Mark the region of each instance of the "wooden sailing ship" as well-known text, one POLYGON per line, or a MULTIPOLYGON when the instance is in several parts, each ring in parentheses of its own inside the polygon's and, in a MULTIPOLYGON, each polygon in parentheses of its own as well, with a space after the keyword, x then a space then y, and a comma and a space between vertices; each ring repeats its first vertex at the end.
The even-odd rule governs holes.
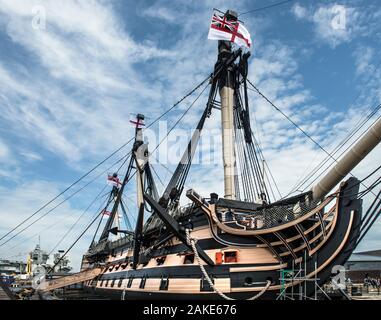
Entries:
MULTIPOLYGON (((301 265, 306 279, 317 279, 320 286, 330 278, 333 266, 344 264, 356 246, 360 233, 362 210, 362 200, 358 198, 360 181, 353 177, 340 182, 381 140, 381 121, 377 122, 329 172, 309 191, 299 195, 272 202, 266 185, 262 178, 257 144, 250 126, 249 107, 247 90, 248 82, 247 78, 249 53, 245 53, 240 49, 233 50, 232 43, 220 40, 218 59, 210 79, 210 93, 204 112, 178 166, 161 197, 159 197, 150 166, 148 147, 143 138, 143 129, 139 125, 145 116, 138 115, 135 140, 128 168, 121 186, 112 189, 106 208, 112 206, 106 225, 98 241, 94 241, 83 258, 82 270, 87 276, 84 280, 86 289, 104 296, 122 299, 276 299, 282 291, 290 290, 300 285, 301 280, 283 283, 280 278, 281 271, 293 269, 301 265), (224 196, 220 198, 217 194, 199 195, 196 190, 187 190, 186 195, 192 203, 184 208, 179 205, 180 198, 205 121, 214 114, 221 113, 224 172, 224 196), (135 229, 124 231, 112 226, 120 210, 126 211, 121 198, 125 187, 136 174, 139 213, 135 229), (109 233, 124 235, 116 241, 109 241, 109 233), (154 213, 143 223, 147 207, 154 213), (238 161, 242 175, 236 175, 238 161), (338 189, 330 193, 338 183, 338 189)), ((308 280, 305 284, 306 295, 311 294, 315 288, 308 280)), ((234 12, 228 11, 225 16, 228 21, 234 21, 238 18, 234 12)))

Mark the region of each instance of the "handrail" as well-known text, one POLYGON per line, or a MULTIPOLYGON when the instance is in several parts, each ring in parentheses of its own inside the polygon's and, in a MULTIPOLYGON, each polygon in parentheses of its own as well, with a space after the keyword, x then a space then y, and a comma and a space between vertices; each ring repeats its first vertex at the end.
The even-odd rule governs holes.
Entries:
POLYGON ((260 235, 279 231, 283 229, 289 228, 289 227, 299 223, 304 220, 312 216, 325 207, 334 199, 337 198, 334 196, 328 196, 323 202, 308 213, 296 219, 278 226, 270 228, 257 230, 239 230, 235 228, 230 227, 221 222, 216 215, 216 209, 210 211, 210 215, 213 220, 220 229, 226 232, 237 235, 260 235))

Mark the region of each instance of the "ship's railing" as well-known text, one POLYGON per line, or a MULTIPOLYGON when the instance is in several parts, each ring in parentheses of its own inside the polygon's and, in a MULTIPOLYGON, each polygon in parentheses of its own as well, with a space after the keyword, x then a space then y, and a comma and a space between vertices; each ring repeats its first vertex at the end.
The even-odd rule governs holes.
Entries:
POLYGON ((127 235, 123 237, 114 241, 110 242, 109 243, 109 248, 112 249, 128 244, 132 242, 132 236, 128 235, 127 235))
MULTIPOLYGON (((287 203, 260 208, 254 211, 243 211, 231 209, 217 208, 217 216, 220 221, 226 225, 233 228, 249 230, 257 230, 277 227, 297 219, 307 214, 316 209, 320 202, 308 199, 304 201, 298 201, 294 203, 287 203)), ((324 210, 324 207, 320 208, 324 210)))
POLYGON ((93 244, 93 246, 89 249, 89 253, 92 254, 96 254, 105 251, 111 250, 127 244, 131 243, 133 240, 131 235, 125 235, 119 239, 112 241, 106 241, 93 244))

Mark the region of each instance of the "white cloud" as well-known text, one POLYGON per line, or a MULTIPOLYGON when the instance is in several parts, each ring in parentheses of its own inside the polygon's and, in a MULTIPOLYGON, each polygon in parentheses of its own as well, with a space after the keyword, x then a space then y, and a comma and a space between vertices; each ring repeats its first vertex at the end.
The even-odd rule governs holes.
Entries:
POLYGON ((46 30, 36 30, 32 28, 33 9, 41 1, 15 1, 0 1, 0 30, 6 31, 12 41, 23 48, 41 63, 41 68, 32 70, 19 64, 15 70, 0 62, 0 98, 5 106, 2 116, 9 125, 13 124, 13 134, 38 141, 40 145, 72 162, 79 162, 85 154, 103 152, 113 149, 123 143, 113 138, 116 135, 127 138, 126 126, 130 112, 138 108, 143 100, 150 101, 157 98, 155 91, 145 85, 144 77, 134 70, 134 64, 153 58, 168 58, 172 56, 170 52, 156 48, 154 43, 144 44, 135 42, 124 30, 122 21, 111 6, 99 1, 67 1, 60 3, 53 1, 44 1, 43 6, 46 11, 46 30))
POLYGON ((292 7, 292 11, 294 14, 298 19, 302 19, 306 18, 306 17, 308 13, 306 9, 307 8, 305 8, 297 3, 292 7))
POLYGON ((0 161, 3 161, 7 159, 10 153, 8 146, 0 139, 0 161))
POLYGON ((41 155, 38 154, 38 153, 30 151, 20 151, 19 154, 21 155, 29 161, 41 161, 42 159, 41 155))
POLYGON ((376 49, 368 45, 358 44, 353 52, 352 56, 354 57, 356 70, 356 79, 359 84, 358 87, 360 94, 360 101, 363 101, 363 104, 374 105, 374 106, 378 105, 381 99, 381 77, 380 62, 376 53, 375 55, 376 49))
POLYGON ((320 41, 329 45, 334 48, 341 44, 350 42, 355 38, 360 36, 371 35, 375 26, 374 21, 377 17, 379 11, 374 11, 360 10, 356 8, 348 6, 336 4, 322 5, 318 5, 317 8, 312 7, 307 8, 295 3, 291 11, 298 20, 304 20, 313 23, 315 36, 320 41))
POLYGON ((315 31, 318 38, 329 43, 333 48, 340 44, 344 42, 349 42, 352 38, 357 28, 356 26, 359 21, 357 21, 358 15, 357 11, 353 8, 343 6, 333 5, 335 6, 324 7, 320 7, 314 14, 312 18, 316 28, 315 31))
POLYGON ((368 72, 376 71, 372 68, 371 63, 374 56, 374 49, 370 47, 366 47, 362 46, 355 51, 356 65, 356 71, 358 75, 368 72))
MULTIPOLYGON (((44 181, 29 181, 21 184, 15 189, 0 187, 0 215, 1 219, 0 230, 0 237, 1 237, 23 220, 28 217, 44 203, 45 203, 59 193, 56 183, 52 183, 44 181)), ((65 202, 61 206, 16 237, 11 241, 0 248, 0 256, 5 257, 20 252, 30 252, 38 242, 40 236, 43 249, 49 252, 76 221, 83 211, 71 206, 69 202, 65 202)), ((67 249, 81 233, 87 224, 91 221, 96 209, 100 202, 99 200, 88 213, 86 213, 75 228, 70 233, 58 249, 67 249)), ((77 270, 79 267, 82 255, 88 248, 94 228, 91 228, 84 238, 75 246, 69 257, 77 270)), ((49 206, 20 227, 5 239, 0 242, 1 243, 31 223, 38 219, 51 208, 55 205, 54 204, 49 206)))
POLYGON ((181 19, 180 18, 176 12, 174 12, 168 8, 157 6, 153 6, 143 10, 142 15, 149 18, 160 19, 170 23, 175 23, 173 22, 181 23, 181 19))

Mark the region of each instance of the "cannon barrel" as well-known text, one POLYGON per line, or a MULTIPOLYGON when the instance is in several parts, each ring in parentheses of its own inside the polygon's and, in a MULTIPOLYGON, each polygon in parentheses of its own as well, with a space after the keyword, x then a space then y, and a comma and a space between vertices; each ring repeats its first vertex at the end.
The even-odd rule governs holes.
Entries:
POLYGON ((377 146, 381 140, 381 119, 379 119, 366 133, 336 164, 312 189, 312 193, 313 199, 318 200, 322 199, 325 196, 353 169, 365 158, 365 156, 377 146))

